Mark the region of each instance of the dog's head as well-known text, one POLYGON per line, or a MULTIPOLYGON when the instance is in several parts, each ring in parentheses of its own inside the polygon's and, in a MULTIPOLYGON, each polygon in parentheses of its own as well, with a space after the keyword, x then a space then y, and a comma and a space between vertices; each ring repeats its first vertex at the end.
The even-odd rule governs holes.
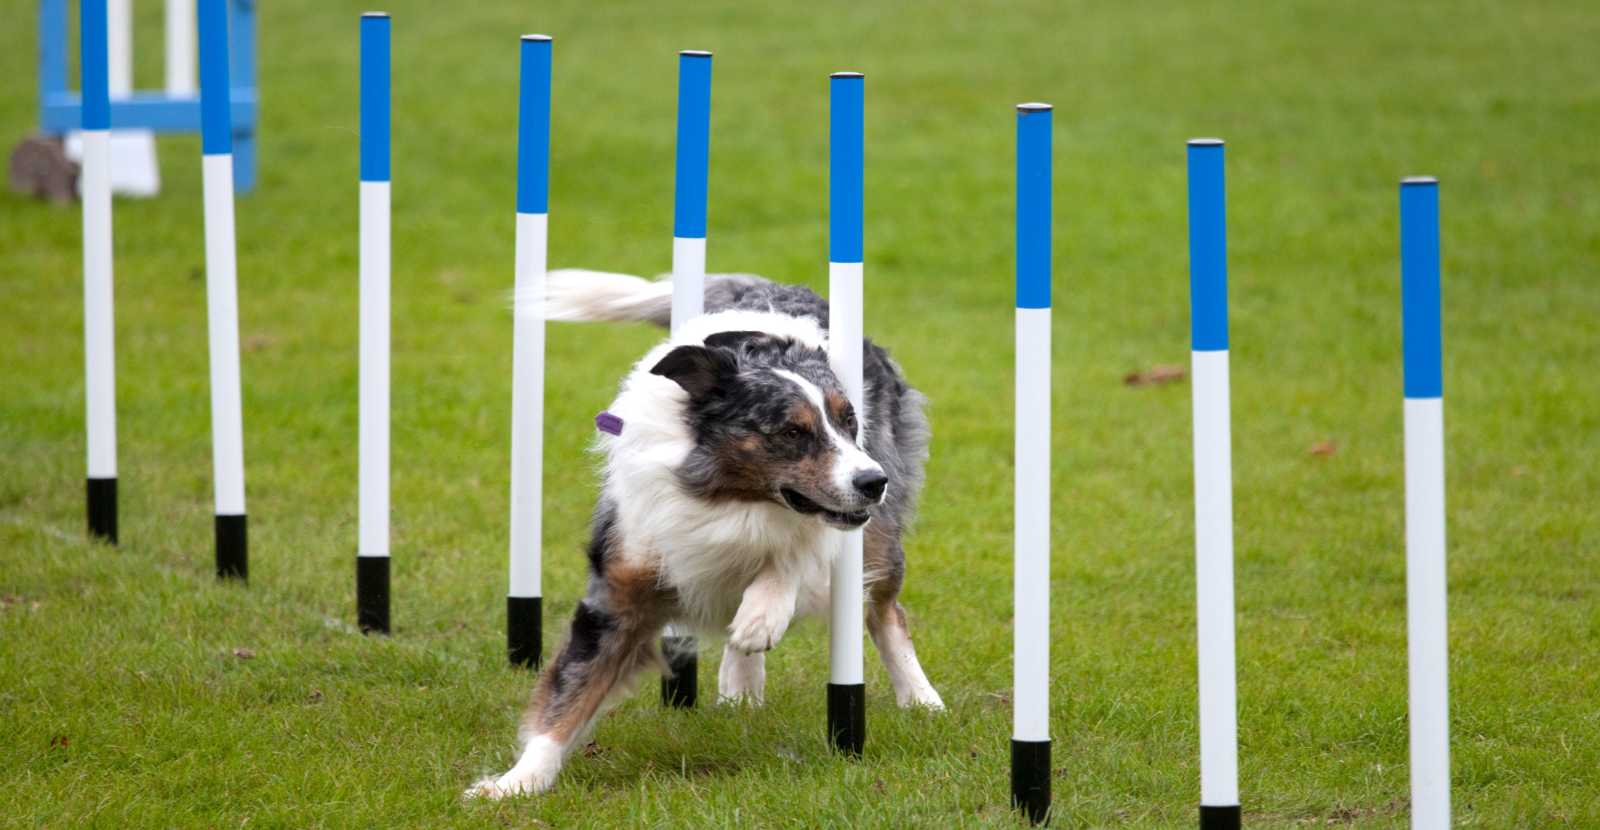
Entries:
POLYGON ((686 416, 696 444, 679 473, 683 483, 701 498, 775 502, 801 514, 814 515, 826 524, 847 529, 860 527, 869 520, 868 508, 882 501, 889 482, 883 468, 862 450, 864 438, 855 412, 823 351, 766 332, 736 331, 710 335, 704 344, 675 347, 650 370, 676 382, 689 394, 686 416))

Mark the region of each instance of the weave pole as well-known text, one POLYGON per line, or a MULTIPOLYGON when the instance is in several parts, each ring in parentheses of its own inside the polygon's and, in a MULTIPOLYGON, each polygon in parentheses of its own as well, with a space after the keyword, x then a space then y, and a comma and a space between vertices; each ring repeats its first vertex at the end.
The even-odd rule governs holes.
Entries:
POLYGON ((1447 830, 1450 825, 1450 793, 1445 469, 1442 394, 1441 271, 1438 182, 1429 176, 1403 179, 1400 188, 1404 374, 1404 415, 1408 661, 1408 705, 1410 734, 1411 825, 1416 830, 1447 830))
MULTIPOLYGON (((830 178, 829 351, 831 361, 855 411, 866 412, 863 401, 864 141, 864 75, 845 71, 830 76, 830 178)), ((844 549, 831 568, 830 677, 827 689, 827 729, 831 748, 858 757, 864 746, 866 733, 863 658, 864 615, 863 594, 863 538, 861 529, 845 531, 844 549)))
POLYGON ((1241 826, 1241 804, 1239 799, 1237 730, 1230 391, 1226 251, 1224 144, 1220 139, 1196 139, 1188 142, 1195 515, 1200 767, 1201 793, 1198 824, 1204 830, 1234 830, 1241 826))
POLYGON ((553 42, 549 36, 532 34, 521 37, 514 286, 519 308, 514 316, 511 451, 509 582, 507 601, 507 646, 512 666, 539 667, 542 659, 542 467, 545 367, 545 333, 544 306, 547 261, 551 78, 553 42))
POLYGON ((386 12, 363 13, 360 23, 360 147, 359 468, 358 550, 356 575, 358 628, 365 633, 390 634, 391 294, 391 233, 390 108, 391 104, 390 17, 386 12))
POLYGON ((1051 803, 1049 708, 1049 651, 1051 383, 1052 108, 1049 104, 1030 103, 1017 106, 1016 233, 1016 333, 1014 549, 1014 727, 1011 745, 1011 789, 1013 806, 1037 824, 1045 822, 1051 803))
POLYGON ((248 556, 243 457, 241 384, 239 350, 232 137, 226 0, 198 0, 202 126, 203 178, 208 325, 214 465, 216 572, 219 578, 248 579, 248 556))
POLYGON ((113 232, 109 137, 110 122, 107 0, 84 0, 81 10, 82 136, 82 217, 84 278, 87 464, 87 519, 89 535, 116 545, 118 538, 117 470, 114 325, 113 232))
MULTIPOLYGON (((680 51, 675 190, 671 330, 675 333, 685 323, 702 314, 704 305, 712 53, 704 51, 680 51)), ((698 674, 696 638, 669 624, 662 635, 662 646, 672 672, 662 679, 662 703, 681 708, 693 708, 696 702, 698 674)))

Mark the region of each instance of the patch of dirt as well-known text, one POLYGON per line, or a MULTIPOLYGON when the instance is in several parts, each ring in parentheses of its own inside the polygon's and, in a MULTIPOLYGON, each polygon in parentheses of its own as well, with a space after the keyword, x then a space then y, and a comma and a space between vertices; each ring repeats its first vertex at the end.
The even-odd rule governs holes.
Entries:
POLYGON ((1184 380, 1188 374, 1184 367, 1176 365, 1157 365, 1146 370, 1125 375, 1124 385, 1135 387, 1162 386, 1184 380))

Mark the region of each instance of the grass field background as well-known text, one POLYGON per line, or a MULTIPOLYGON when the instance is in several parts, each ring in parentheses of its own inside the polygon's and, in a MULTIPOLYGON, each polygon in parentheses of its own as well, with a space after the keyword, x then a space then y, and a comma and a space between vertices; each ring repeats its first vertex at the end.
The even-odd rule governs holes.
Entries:
MULTIPOLYGON (((368 5, 276 0, 260 3, 260 189, 237 203, 251 585, 212 580, 210 447, 198 137, 163 138, 161 197, 117 202, 115 246, 122 547, 88 544, 85 533, 80 213, 0 194, 0 807, 3 826, 378 827, 686 827, 1009 826, 1013 104, 1041 100, 1056 105, 1052 712, 1057 827, 1192 827, 1197 799, 1189 387, 1128 388, 1126 373, 1188 360, 1184 140, 1208 134, 1228 139, 1242 793, 1250 827, 1408 825, 1397 186, 1402 175, 1442 179, 1454 798, 1460 827, 1600 827, 1600 447, 1600 7, 1578 0, 1503 2, 960 2, 396 3, 394 13, 394 639, 353 634, 357 396, 357 17, 368 5), (925 669, 951 708, 943 714, 897 710, 875 657, 868 668, 869 744, 859 763, 829 757, 822 734, 826 628, 803 624, 769 658, 769 705, 663 711, 653 687, 606 718, 548 796, 462 805, 461 789, 512 760, 514 725, 534 678, 504 666, 504 633, 517 35, 555 35, 550 264, 653 274, 669 268, 677 49, 715 51, 708 266, 827 288, 827 73, 867 73, 867 326, 932 400, 933 452, 905 597, 925 669)), ((583 588, 585 523, 595 494, 591 425, 629 365, 661 335, 647 326, 557 325, 550 328, 545 520, 548 654, 583 588)), ((0 0, 0 141, 9 147, 35 124, 35 2, 0 0)), ((137 3, 139 86, 160 85, 160 6, 137 3)), ((702 689, 716 676, 716 651, 702 659, 702 689)))

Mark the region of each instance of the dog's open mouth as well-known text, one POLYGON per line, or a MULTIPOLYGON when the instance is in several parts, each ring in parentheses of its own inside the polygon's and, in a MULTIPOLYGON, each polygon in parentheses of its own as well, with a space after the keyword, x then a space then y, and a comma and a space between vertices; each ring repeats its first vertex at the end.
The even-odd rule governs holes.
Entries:
POLYGON ((794 490, 784 487, 781 492, 788 506, 797 512, 804 514, 818 514, 825 523, 846 528, 855 528, 864 525, 870 517, 867 509, 849 513, 833 511, 827 509, 794 490))

